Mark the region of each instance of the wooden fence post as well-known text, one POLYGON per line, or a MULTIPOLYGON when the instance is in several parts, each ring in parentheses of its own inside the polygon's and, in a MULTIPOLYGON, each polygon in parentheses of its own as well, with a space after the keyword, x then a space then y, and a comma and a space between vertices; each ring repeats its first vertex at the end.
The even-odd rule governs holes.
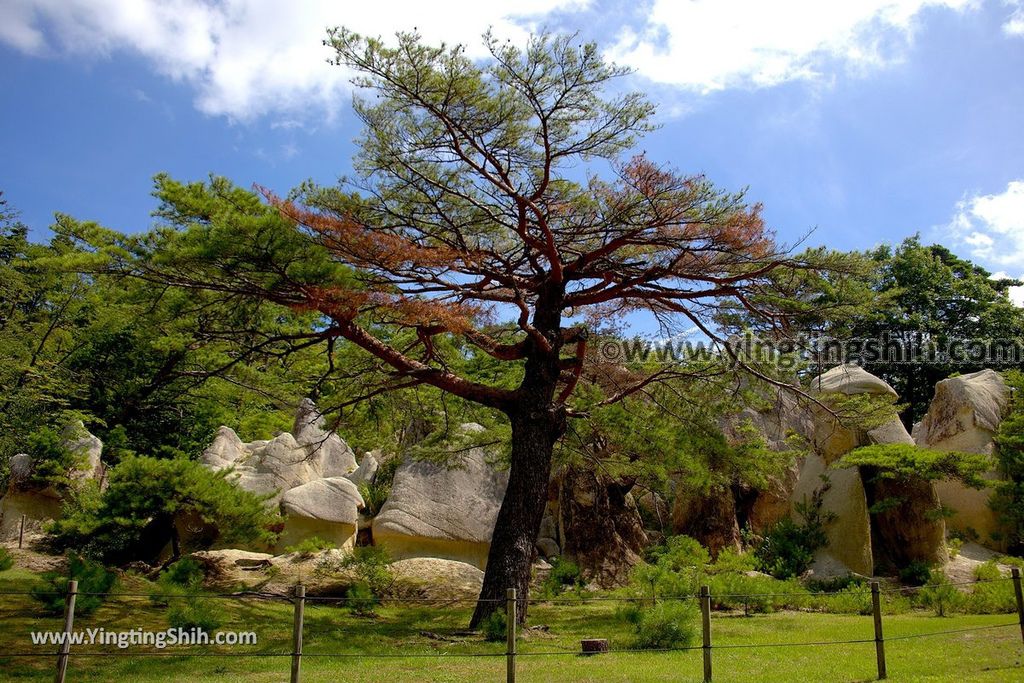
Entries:
POLYGON ((884 642, 880 601, 879 582, 871 581, 872 605, 875 638, 878 679, 882 680, 887 678, 884 642))
POLYGON ((304 611, 305 589, 304 585, 300 584, 294 588, 294 609, 293 632, 293 649, 291 661, 291 675, 290 679, 291 683, 299 683, 300 679, 300 670, 303 642, 304 611))
POLYGON ((703 638, 702 645, 704 674, 703 683, 711 683, 712 679, 712 664, 710 612, 711 603, 709 587, 703 585, 700 589, 700 605, 702 616, 702 634, 703 638))
POLYGON ((1016 597, 1017 609, 1021 632, 1022 641, 1024 641, 1024 593, 1022 593, 1021 573, 1019 567, 1012 567, 1012 578, 1016 597))
POLYGON ((23 539, 26 517, 25 513, 21 515, 20 523, 18 543, 18 548, 22 550, 23 544, 23 539))
POLYGON ((74 619, 74 614, 78 585, 78 581, 73 579, 68 581, 65 608, 65 616, 63 630, 63 637, 58 654, 55 683, 64 683, 67 669, 74 619))
POLYGON ((509 588, 507 591, 506 610, 507 628, 507 651, 506 655, 507 663, 507 683, 515 683, 516 675, 516 642, 517 592, 515 588, 509 588))

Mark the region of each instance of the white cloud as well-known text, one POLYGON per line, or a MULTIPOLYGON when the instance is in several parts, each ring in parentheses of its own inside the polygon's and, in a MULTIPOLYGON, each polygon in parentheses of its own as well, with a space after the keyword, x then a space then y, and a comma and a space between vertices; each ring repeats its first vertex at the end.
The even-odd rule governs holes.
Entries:
POLYGON ((997 266, 1024 267, 1024 180, 1015 180, 1008 183, 1005 191, 999 194, 975 195, 958 202, 955 213, 948 227, 955 240, 969 247, 972 257, 997 266))
POLYGON ((975 6, 972 0, 741 0, 655 0, 645 26, 639 31, 624 27, 611 53, 616 60, 631 66, 654 81, 706 92, 732 87, 766 87, 788 81, 815 78, 837 63, 856 69, 875 68, 898 58, 900 49, 912 39, 916 17, 928 6, 962 9, 975 6))
POLYGON ((348 88, 349 73, 325 63, 331 52, 321 44, 328 26, 342 25, 365 34, 386 36, 415 27, 430 41, 467 42, 470 49, 482 49, 479 37, 490 25, 500 35, 517 40, 524 37, 532 24, 553 11, 585 8, 589 0, 520 0, 514 4, 456 0, 444 4, 410 0, 359 3, 317 0, 290 3, 277 0, 225 0, 215 3, 204 0, 4 0, 0 5, 0 41, 26 53, 37 55, 60 54, 91 58, 112 58, 122 52, 139 54, 151 61, 162 75, 190 84, 197 90, 196 105, 203 112, 245 120, 276 111, 311 117, 334 112, 343 101, 338 95, 348 88))
POLYGON ((1010 36, 1020 36, 1024 37, 1024 2, 1021 0, 1006 0, 1005 4, 1014 9, 1002 26, 1003 32, 1010 36))

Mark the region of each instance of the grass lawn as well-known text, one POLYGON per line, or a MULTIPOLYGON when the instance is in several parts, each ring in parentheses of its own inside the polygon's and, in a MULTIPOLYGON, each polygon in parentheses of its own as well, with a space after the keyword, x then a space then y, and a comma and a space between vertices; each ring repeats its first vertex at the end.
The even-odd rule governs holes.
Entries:
MULTIPOLYGON (((459 657, 504 652, 504 643, 487 643, 480 636, 460 634, 468 620, 470 604, 384 607, 376 618, 356 617, 343 608, 313 601, 307 603, 303 673, 303 681, 392 681, 492 681, 504 679, 504 657, 459 657), (369 654, 400 656, 370 658, 369 654)), ((789 647, 778 644, 817 641, 872 639, 871 617, 792 612, 749 617, 722 613, 712 614, 714 645, 773 645, 761 648, 725 648, 714 651, 715 681, 865 681, 875 679, 874 643, 789 647)), ((144 649, 92 645, 73 648, 68 681, 287 681, 290 663, 288 656, 257 657, 239 656, 248 653, 287 655, 290 651, 292 608, 288 603, 217 598, 222 630, 254 631, 260 639, 256 646, 175 648, 163 656, 138 656, 144 649), (181 656, 183 650, 193 654, 231 654, 227 656, 181 656)), ((581 637, 607 637, 613 650, 631 648, 631 632, 615 615, 614 601, 583 604, 532 605, 529 625, 548 627, 531 629, 520 639, 519 681, 700 681, 702 674, 701 651, 620 653, 583 658, 576 655, 581 637)), ((1024 681, 1024 649, 1017 626, 887 642, 888 668, 891 681, 1024 681)), ((60 629, 61 617, 43 617, 33 599, 1 593, 24 590, 36 579, 27 571, 0 572, 0 671, 4 680, 53 680, 55 646, 32 646, 29 631, 60 629), (39 652, 38 657, 13 657, 9 654, 39 652)), ((102 627, 110 631, 133 629, 162 630, 167 628, 165 609, 154 605, 145 597, 110 598, 94 614, 76 619, 76 628, 102 627)), ((885 617, 886 638, 1016 622, 1016 615, 934 617, 922 612, 885 617)), ((115 591, 145 592, 146 584, 121 581, 115 591)))

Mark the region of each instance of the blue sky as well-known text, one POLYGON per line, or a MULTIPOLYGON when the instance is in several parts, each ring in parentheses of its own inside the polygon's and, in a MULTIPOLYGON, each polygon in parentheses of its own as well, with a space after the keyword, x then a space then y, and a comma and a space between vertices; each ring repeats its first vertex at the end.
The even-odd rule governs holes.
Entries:
POLYGON ((748 188, 783 241, 792 241, 814 229, 808 243, 859 250, 919 232, 996 271, 1024 275, 1024 6, 1017 0, 777 0, 661 0, 621 3, 592 0, 521 0, 515 3, 305 2, 168 0, 4 0, 0 5, 0 189, 40 239, 56 210, 129 232, 146 228, 155 203, 149 194, 152 175, 163 170, 180 179, 201 179, 211 172, 284 192, 306 178, 327 183, 348 171, 358 124, 349 109, 352 93, 344 69, 327 65, 321 41, 325 26, 343 24, 361 32, 383 35, 415 27, 430 39, 469 43, 472 55, 481 53, 480 34, 488 27, 516 41, 542 26, 597 40, 610 57, 635 69, 628 86, 645 90, 659 105, 660 129, 640 144, 650 156, 689 172, 703 172, 725 189, 748 188))

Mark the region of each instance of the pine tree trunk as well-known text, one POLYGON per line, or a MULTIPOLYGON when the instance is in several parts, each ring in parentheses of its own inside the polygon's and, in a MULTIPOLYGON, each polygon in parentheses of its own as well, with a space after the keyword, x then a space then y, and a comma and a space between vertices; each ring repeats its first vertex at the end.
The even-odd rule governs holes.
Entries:
POLYGON ((544 510, 550 474, 553 445, 565 430, 565 414, 555 408, 547 409, 535 407, 510 416, 512 424, 512 442, 511 465, 507 489, 498 514, 489 552, 482 590, 469 627, 475 628, 494 611, 504 610, 507 588, 516 588, 519 598, 516 615, 520 624, 525 622, 530 578, 536 540, 544 510))

